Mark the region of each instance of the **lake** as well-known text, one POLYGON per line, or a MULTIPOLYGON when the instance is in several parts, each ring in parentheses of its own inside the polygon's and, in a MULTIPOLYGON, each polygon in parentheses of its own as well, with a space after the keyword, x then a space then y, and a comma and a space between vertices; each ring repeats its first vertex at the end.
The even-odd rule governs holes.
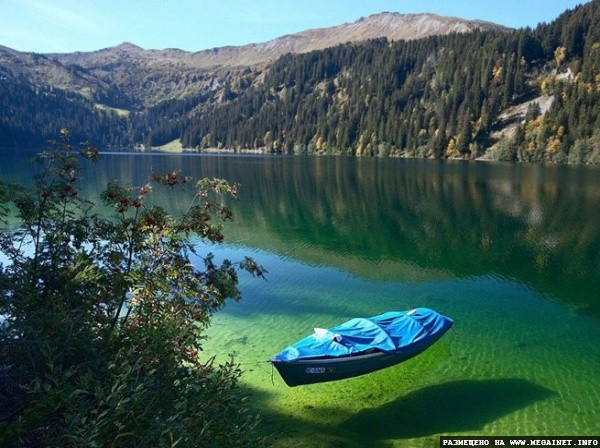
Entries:
MULTIPOLYGON (((223 156, 105 154, 97 166, 83 165, 84 193, 93 198, 109 179, 121 179, 136 186, 146 182, 149 173, 177 170, 194 177, 222 177, 242 184, 239 199, 231 203, 236 221, 226 224, 226 244, 201 248, 232 260, 251 254, 268 270, 267 281, 241 275, 242 302, 231 303, 216 315, 204 346, 205 355, 224 359, 232 352, 244 369, 243 384, 251 393, 253 406, 263 415, 263 431, 276 434, 275 447, 439 447, 439 435, 600 435, 600 411, 600 168, 330 157, 223 156), (454 319, 454 328, 426 352, 398 366, 358 378, 290 389, 266 361, 283 348, 311 333, 314 327, 329 327, 354 317, 367 317, 390 310, 404 311, 419 306, 429 307, 454 319)), ((26 179, 34 169, 19 157, 3 157, 0 173, 3 179, 26 179)), ((158 194, 158 199, 173 210, 183 210, 191 197, 187 192, 158 194)))

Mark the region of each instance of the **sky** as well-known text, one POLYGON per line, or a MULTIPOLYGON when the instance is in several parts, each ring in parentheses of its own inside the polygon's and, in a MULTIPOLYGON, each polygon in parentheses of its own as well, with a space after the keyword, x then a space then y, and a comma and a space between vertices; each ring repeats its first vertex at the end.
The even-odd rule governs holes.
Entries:
POLYGON ((550 22, 564 11, 587 1, 582 0, 315 0, 46 0, 0 0, 0 45, 22 51, 41 53, 65 53, 77 51, 93 51, 129 42, 146 49, 177 48, 188 51, 198 51, 218 47, 263 42, 285 35, 309 29, 334 26, 381 12, 416 13, 428 12, 446 16, 484 20, 515 28, 534 27, 541 22, 550 22))

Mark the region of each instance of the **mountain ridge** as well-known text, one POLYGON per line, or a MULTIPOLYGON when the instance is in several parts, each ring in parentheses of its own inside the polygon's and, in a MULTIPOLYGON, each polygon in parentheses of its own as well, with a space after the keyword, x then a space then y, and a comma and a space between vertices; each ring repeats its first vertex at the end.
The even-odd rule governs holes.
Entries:
POLYGON ((418 39, 438 34, 464 33, 476 30, 509 31, 506 27, 488 22, 467 20, 428 13, 418 14, 406 14, 383 12, 360 18, 354 22, 325 28, 316 28, 282 36, 268 41, 237 46, 220 47, 192 52, 174 48, 158 49, 145 49, 131 42, 124 42, 118 45, 88 52, 56 53, 37 54, 20 52, 0 46, 0 74, 10 78, 10 73, 27 78, 36 86, 57 87, 66 91, 78 94, 107 106, 135 111, 166 101, 198 95, 213 91, 236 79, 246 84, 254 82, 256 76, 248 76, 249 72, 256 74, 285 54, 307 53, 351 42, 355 43, 384 37, 390 41, 418 39), (33 59, 39 61, 39 65, 32 64, 33 59))
POLYGON ((89 52, 59 53, 46 53, 48 57, 63 63, 86 66, 95 60, 94 56, 111 56, 117 53, 133 53, 159 56, 168 59, 177 57, 179 61, 197 69, 221 67, 254 66, 269 63, 287 53, 303 53, 326 48, 350 42, 357 42, 384 37, 392 41, 424 38, 433 35, 480 30, 508 31, 512 29, 494 23, 478 20, 471 20, 442 16, 430 13, 406 14, 391 12, 382 12, 358 19, 354 22, 323 28, 315 28, 281 36, 267 41, 236 46, 226 46, 196 51, 187 51, 175 48, 157 49, 144 49, 134 43, 124 42, 116 46, 89 52))

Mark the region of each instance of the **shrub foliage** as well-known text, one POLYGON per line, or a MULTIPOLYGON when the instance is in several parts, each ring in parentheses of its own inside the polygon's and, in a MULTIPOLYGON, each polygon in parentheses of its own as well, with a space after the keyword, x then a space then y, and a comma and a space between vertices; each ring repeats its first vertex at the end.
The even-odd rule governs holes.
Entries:
POLYGON ((223 195, 237 195, 237 186, 215 178, 198 181, 193 202, 182 216, 173 216, 148 200, 154 188, 174 189, 191 181, 176 172, 163 175, 153 174, 147 184, 137 188, 110 182, 101 199, 113 213, 95 214, 95 204, 79 196, 78 185, 78 161, 83 157, 95 159, 99 155, 91 145, 72 146, 65 129, 49 151, 39 155, 45 166, 31 188, 4 184, 0 190, 4 221, 0 234, 0 246, 4 259, 0 274, 0 446, 122 447, 260 446, 265 442, 254 435, 257 422, 238 383, 242 370, 231 360, 221 365, 201 354, 201 338, 213 315, 228 299, 239 300, 238 273, 241 269, 262 277, 264 271, 251 259, 216 263, 212 255, 195 254, 194 238, 217 243, 224 239, 219 221, 232 218, 229 209, 220 202, 223 195), (205 262, 200 270, 189 261, 192 253, 205 262))

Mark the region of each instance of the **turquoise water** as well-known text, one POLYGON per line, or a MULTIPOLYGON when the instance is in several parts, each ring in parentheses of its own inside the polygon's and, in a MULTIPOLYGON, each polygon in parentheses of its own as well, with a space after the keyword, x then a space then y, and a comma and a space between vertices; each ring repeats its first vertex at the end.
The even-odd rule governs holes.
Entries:
MULTIPOLYGON (((85 166, 85 193, 92 197, 109 179, 120 178, 137 185, 146 181, 149 172, 180 170, 195 177, 216 176, 242 183, 240 199, 232 203, 236 220, 226 226, 227 244, 203 249, 234 260, 250 254, 268 269, 267 281, 241 276, 242 302, 230 304, 215 317, 204 347, 206 355, 224 359, 232 352, 244 368, 243 385, 251 394, 252 404, 263 416, 262 430, 275 435, 275 447, 438 447, 440 435, 600 435, 600 170, 585 168, 335 158, 109 155, 95 168, 85 166), (454 329, 423 354, 400 365, 359 378, 289 389, 266 361, 284 347, 311 333, 314 327, 327 327, 357 316, 369 316, 390 310, 404 310, 418 306, 430 307, 456 320, 454 329)), ((159 196, 159 200, 174 209, 184 209, 190 198, 189 191, 159 196)), ((24 176, 19 162, 5 163, 3 178, 24 176)))
POLYGON ((282 434, 277 446, 436 446, 440 434, 503 435, 598 434, 600 427, 598 421, 600 390, 598 375, 600 364, 599 323, 548 299, 525 285, 498 277, 478 277, 415 282, 369 281, 332 268, 307 264, 257 251, 254 255, 270 267, 269 282, 244 281, 244 301, 230 306, 215 319, 206 349, 213 352, 234 353, 247 370, 244 381, 252 391, 270 429, 282 434), (255 362, 267 359, 286 345, 310 333, 315 325, 326 327, 355 316, 367 316, 389 309, 408 309, 415 306, 425 306, 439 310, 455 319, 455 329, 425 353, 401 365, 363 377, 334 383, 288 388, 267 364, 255 362))

